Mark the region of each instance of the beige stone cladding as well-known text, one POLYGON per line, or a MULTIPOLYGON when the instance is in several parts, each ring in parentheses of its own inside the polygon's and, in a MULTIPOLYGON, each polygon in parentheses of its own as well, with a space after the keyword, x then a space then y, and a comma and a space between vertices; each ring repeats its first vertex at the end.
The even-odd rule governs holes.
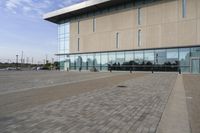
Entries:
POLYGON ((163 0, 165 1, 153 3, 140 6, 136 6, 129 8, 111 12, 95 16, 95 22, 93 17, 84 18, 79 20, 71 20, 70 25, 70 53, 78 53, 108 51, 122 50, 145 49, 151 48, 174 47, 189 46, 196 45, 200 44, 200 0, 186 0, 185 17, 183 17, 183 5, 182 0, 163 0), (118 49, 116 46, 117 41, 116 35, 118 32, 118 49), (95 23, 95 31, 93 31, 93 23, 95 23), (79 52, 78 49, 78 38, 80 38, 79 43, 79 52), (137 22, 140 17, 140 24, 137 22), (79 26, 79 34, 78 31, 78 24, 79 26), (140 35, 139 35, 139 30, 141 31, 140 35), (140 15, 137 13, 140 12, 140 15), (139 45, 140 40, 140 47, 139 45))

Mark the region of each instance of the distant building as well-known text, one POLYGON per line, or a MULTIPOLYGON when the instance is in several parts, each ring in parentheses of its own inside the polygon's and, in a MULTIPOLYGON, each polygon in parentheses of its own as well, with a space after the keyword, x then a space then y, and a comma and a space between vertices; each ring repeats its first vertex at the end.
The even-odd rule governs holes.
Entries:
POLYGON ((179 66, 182 72, 200 73, 200 0, 89 0, 84 2, 67 7, 44 15, 44 19, 54 23, 58 24, 58 39, 59 47, 58 54, 62 70, 67 70, 68 67, 71 70, 89 70, 94 67, 100 71, 109 69, 110 68, 117 70, 129 70, 132 66, 134 70, 148 70, 152 69, 164 71, 179 70, 175 67, 179 66))

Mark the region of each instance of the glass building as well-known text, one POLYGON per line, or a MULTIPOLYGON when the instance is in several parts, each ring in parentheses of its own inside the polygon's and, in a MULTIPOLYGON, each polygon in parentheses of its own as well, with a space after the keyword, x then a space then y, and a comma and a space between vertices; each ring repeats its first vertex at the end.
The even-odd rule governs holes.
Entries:
MULTIPOLYGON (((160 0, 123 0, 115 1, 111 0, 101 1, 90 0, 85 2, 58 10, 44 15, 44 19, 52 22, 58 24, 58 53, 60 65, 60 70, 90 70, 95 68, 100 71, 107 71, 109 70, 122 71, 179 71, 189 73, 200 73, 200 25, 198 16, 194 17, 191 15, 198 13, 190 11, 189 5, 191 4, 190 1, 182 0, 180 3, 175 0, 168 2, 159 3, 160 0), (169 10, 174 3, 174 13, 169 10), (162 10, 159 6, 168 7, 168 8, 162 10), (178 12, 179 7, 181 7, 182 12, 178 12)), ((200 8, 196 7, 198 11, 200 8)))

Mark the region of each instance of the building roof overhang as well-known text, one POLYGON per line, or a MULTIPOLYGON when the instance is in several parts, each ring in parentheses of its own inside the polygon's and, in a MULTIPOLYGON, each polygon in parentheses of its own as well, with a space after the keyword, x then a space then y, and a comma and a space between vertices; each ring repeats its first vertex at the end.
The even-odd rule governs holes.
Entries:
POLYGON ((109 7, 125 3, 133 1, 134 0, 87 0, 87 1, 67 7, 51 12, 48 13, 43 16, 43 20, 44 19, 51 22, 56 23, 58 24, 60 21, 71 18, 72 17, 80 15, 87 13, 92 12, 109 7))

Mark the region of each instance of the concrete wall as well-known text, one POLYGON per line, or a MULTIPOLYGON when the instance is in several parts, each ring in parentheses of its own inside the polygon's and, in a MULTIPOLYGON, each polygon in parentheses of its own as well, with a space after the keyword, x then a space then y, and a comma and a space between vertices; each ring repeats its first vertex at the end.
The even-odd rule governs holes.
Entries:
POLYGON ((93 32, 93 17, 88 18, 80 20, 80 34, 78 34, 78 21, 71 21, 70 28, 71 35, 70 38, 70 53, 89 52, 120 50, 138 49, 151 48, 172 47, 181 46, 187 46, 200 44, 200 0, 187 0, 186 11, 186 16, 184 19, 182 16, 182 0, 171 0, 166 2, 162 2, 145 5, 141 7, 141 25, 138 25, 138 11, 137 7, 132 8, 96 16, 96 30, 97 31, 93 32), (141 31, 141 47, 138 46, 138 32, 139 28, 141 31), (116 35, 117 31, 119 34, 119 48, 116 48, 116 35), (78 52, 78 42, 78 38, 80 38, 80 49, 78 52))

